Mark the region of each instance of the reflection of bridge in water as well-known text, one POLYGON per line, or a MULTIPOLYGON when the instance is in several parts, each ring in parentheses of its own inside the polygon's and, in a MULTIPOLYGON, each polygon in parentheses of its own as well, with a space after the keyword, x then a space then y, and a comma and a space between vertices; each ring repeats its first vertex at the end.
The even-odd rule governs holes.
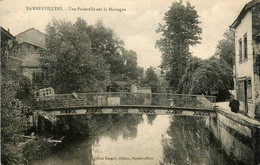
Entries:
POLYGON ((195 95, 177 94, 155 93, 134 93, 110 92, 108 93, 94 93, 60 94, 53 96, 49 96, 43 100, 38 101, 37 104, 39 111, 37 112, 56 116, 67 115, 99 114, 129 114, 133 113, 138 114, 155 114, 164 115, 195 116, 215 117, 216 113, 214 109, 215 105, 216 98, 213 96, 195 95))

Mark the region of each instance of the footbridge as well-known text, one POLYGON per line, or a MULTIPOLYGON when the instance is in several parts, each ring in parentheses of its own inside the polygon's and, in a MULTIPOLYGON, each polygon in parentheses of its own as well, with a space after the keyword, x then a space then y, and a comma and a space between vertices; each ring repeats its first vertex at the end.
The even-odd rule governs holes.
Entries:
POLYGON ((42 115, 56 116, 69 115, 97 114, 147 114, 170 115, 187 116, 212 117, 216 117, 215 107, 215 103, 216 99, 214 96, 194 95, 179 94, 157 93, 139 93, 117 92, 110 92, 106 93, 88 93, 58 94, 51 96, 47 96, 42 98, 37 101, 38 113, 42 115))

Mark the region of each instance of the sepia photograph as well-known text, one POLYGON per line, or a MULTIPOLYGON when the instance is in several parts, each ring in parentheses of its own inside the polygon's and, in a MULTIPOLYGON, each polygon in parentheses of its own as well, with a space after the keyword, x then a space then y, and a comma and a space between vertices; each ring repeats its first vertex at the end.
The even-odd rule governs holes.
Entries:
POLYGON ((1 0, 1 128, 1 165, 8 165, 260 165, 260 0, 95 0, 18 0, 1 0))

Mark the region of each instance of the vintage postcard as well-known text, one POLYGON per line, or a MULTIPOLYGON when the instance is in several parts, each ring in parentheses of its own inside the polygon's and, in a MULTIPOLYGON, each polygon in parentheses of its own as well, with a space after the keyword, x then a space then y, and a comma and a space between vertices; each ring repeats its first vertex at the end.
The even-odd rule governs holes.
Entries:
POLYGON ((186 165, 222 165, 245 164, 256 165, 260 164, 259 156, 260 152, 260 45, 260 0, 254 0, 100 0, 96 1, 92 0, 44 0, 1 0, 1 164, 8 165, 24 164, 33 165, 186 165))

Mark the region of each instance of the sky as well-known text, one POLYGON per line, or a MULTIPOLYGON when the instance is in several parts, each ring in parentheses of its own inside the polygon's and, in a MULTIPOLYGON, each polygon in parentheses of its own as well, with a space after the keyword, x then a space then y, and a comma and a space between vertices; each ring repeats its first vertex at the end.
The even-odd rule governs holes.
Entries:
MULTIPOLYGON (((53 19, 63 19, 75 22, 78 17, 85 19, 87 23, 92 25, 96 23, 96 21, 101 19, 105 25, 113 29, 115 33, 125 44, 125 48, 130 49, 136 52, 138 57, 138 65, 145 68, 151 67, 158 67, 161 62, 161 53, 155 46, 156 40, 160 39, 161 35, 155 32, 158 27, 159 23, 163 24, 163 18, 165 14, 169 9, 174 0, 98 0, 100 1, 92 0, 43 0, 1 0, 1 26, 6 29, 9 29, 11 34, 16 35, 28 29, 34 27, 44 33, 46 25, 53 19), (27 10, 31 7, 60 7, 63 9, 58 11, 42 10, 27 10), (125 11, 109 11, 109 8, 118 9, 122 9, 125 11), (83 11, 78 9, 91 8, 91 11, 83 11), (97 9, 103 9, 100 11, 97 9)), ((202 28, 202 39, 200 44, 190 48, 192 55, 205 59, 209 58, 210 56, 214 55, 218 41, 223 39, 223 35, 236 18, 243 7, 249 0, 188 0, 195 8, 200 16, 199 20, 201 21, 200 27, 202 28)), ((184 5, 187 0, 183 0, 184 5)))

